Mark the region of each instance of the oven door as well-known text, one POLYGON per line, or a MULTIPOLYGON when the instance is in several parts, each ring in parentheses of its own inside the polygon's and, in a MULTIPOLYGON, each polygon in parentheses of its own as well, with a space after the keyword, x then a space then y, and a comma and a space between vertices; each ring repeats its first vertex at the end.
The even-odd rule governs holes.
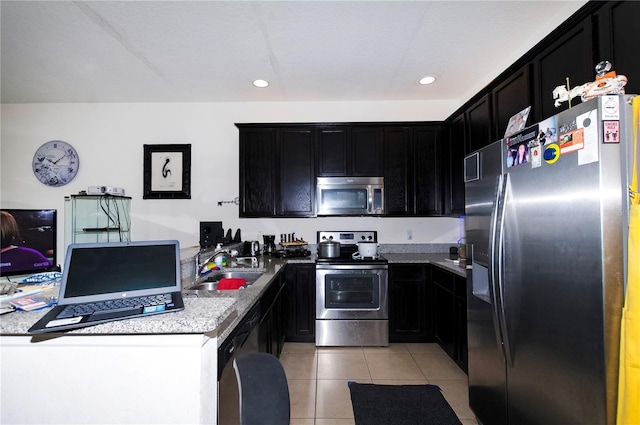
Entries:
POLYGON ((371 265, 362 264, 336 265, 326 264, 328 265, 316 265, 316 319, 388 319, 388 302, 387 298, 388 286, 388 266, 379 264, 371 265))

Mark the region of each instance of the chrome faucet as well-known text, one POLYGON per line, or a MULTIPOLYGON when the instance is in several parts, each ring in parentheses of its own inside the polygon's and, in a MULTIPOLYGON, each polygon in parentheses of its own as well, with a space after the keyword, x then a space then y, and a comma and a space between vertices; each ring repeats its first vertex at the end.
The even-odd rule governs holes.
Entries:
POLYGON ((204 261, 200 263, 200 256, 203 251, 198 252, 195 257, 195 279, 199 278, 202 272, 204 267, 210 262, 215 260, 218 256, 225 255, 232 256, 232 252, 225 249, 218 248, 204 261))

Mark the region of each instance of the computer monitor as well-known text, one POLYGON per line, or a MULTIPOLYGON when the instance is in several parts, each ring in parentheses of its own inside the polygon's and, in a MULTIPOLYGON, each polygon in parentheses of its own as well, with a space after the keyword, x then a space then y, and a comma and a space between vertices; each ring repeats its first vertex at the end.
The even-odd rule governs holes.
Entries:
POLYGON ((1 229, 0 276, 28 275, 53 269, 57 263, 57 209, 3 209, 1 211, 0 225, 1 229))

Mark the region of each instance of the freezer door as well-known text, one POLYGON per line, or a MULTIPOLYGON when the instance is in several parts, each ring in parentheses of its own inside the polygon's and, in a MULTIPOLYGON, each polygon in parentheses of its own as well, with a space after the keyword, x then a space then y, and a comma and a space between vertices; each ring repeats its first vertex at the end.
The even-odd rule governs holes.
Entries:
POLYGON ((490 274, 489 249, 495 216, 494 212, 502 173, 502 142, 497 142, 472 154, 465 158, 465 174, 466 236, 471 255, 472 269, 467 273, 468 291, 467 298, 469 402, 472 409, 480 421, 485 424, 505 425, 507 420, 506 373, 499 325, 497 321, 498 306, 490 274))

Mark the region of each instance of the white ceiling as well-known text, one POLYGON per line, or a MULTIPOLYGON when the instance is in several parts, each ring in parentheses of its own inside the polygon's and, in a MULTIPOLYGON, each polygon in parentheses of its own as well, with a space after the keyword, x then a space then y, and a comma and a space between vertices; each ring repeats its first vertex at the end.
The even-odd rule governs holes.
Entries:
POLYGON ((583 5, 585 0, 561 1, 5 1, 0 2, 1 26, 1 103, 58 102, 186 102, 249 101, 453 100, 465 102, 583 5), (419 86, 416 80, 427 74, 438 74, 439 80, 431 86, 419 86), (262 77, 271 83, 267 89, 254 88, 251 81, 262 77))

